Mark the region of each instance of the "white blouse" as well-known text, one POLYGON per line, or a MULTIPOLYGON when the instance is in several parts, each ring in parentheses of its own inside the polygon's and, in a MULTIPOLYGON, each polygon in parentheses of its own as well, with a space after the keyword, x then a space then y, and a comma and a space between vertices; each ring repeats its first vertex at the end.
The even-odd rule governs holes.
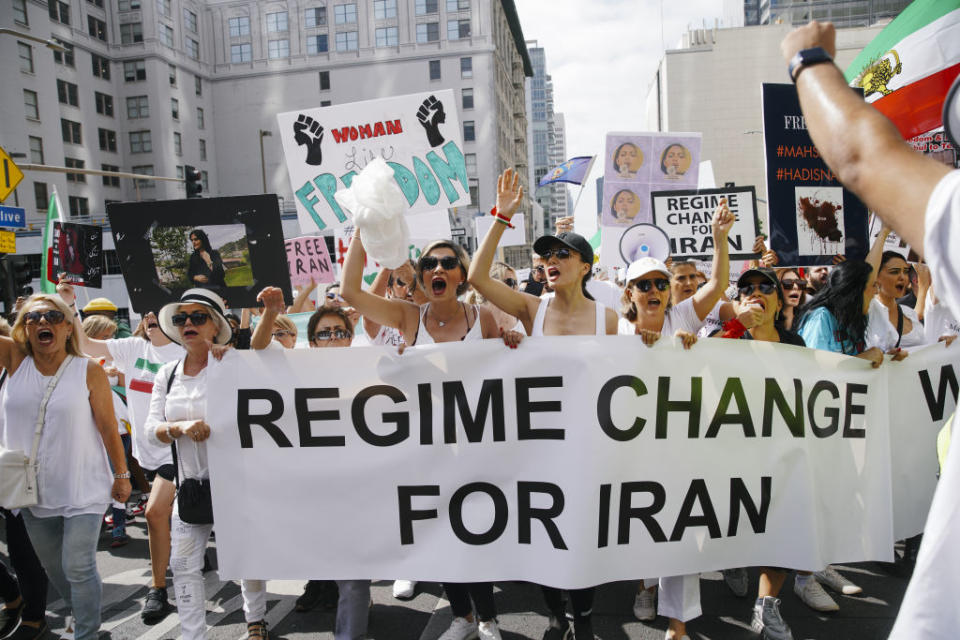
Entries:
MULTIPOLYGON (((170 448, 170 445, 162 442, 156 436, 157 427, 164 423, 188 420, 203 420, 206 416, 207 368, 202 369, 196 376, 188 376, 183 374, 183 361, 166 363, 156 375, 150 405, 150 409, 145 425, 148 439, 153 446, 170 448), (175 378, 168 394, 167 389, 170 377, 176 368, 175 378)), ((179 478, 209 478, 206 446, 206 442, 196 442, 186 436, 176 439, 178 454, 179 478)))

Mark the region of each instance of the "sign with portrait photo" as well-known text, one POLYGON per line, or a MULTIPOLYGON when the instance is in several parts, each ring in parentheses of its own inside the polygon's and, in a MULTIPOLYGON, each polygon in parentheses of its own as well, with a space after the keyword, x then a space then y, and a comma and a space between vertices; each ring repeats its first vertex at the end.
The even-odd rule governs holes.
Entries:
POLYGON ((93 225, 87 225, 55 221, 53 233, 53 271, 56 276, 65 273, 67 279, 75 285, 96 288, 100 288, 102 284, 103 256, 101 227, 93 225))
POLYGON ((728 237, 729 258, 733 260, 747 260, 759 257, 753 251, 753 244, 760 232, 759 221, 757 216, 755 188, 751 186, 716 189, 708 189, 684 191, 659 191, 651 194, 654 224, 666 232, 670 240, 670 255, 675 259, 698 260, 710 260, 714 253, 712 226, 713 215, 722 197, 726 198, 729 209, 736 219, 728 237))
POLYGON ((246 196, 145 202, 111 203, 107 208, 119 260, 133 308, 139 314, 157 310, 165 304, 178 299, 185 290, 197 287, 207 288, 222 296, 231 308, 257 307, 256 295, 266 286, 280 286, 288 303, 293 303, 277 197, 272 194, 246 196))
POLYGON ((287 167, 302 231, 306 234, 346 225, 350 216, 334 199, 335 192, 350 186, 353 178, 375 158, 383 158, 394 171, 394 176, 407 201, 411 214, 471 204, 457 103, 452 89, 435 91, 283 113, 277 115, 287 167))

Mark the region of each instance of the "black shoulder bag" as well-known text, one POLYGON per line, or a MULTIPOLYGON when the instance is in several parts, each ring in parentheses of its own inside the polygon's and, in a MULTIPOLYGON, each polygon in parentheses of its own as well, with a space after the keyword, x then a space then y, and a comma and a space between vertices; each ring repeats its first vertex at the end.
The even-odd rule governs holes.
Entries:
MULTIPOLYGON (((186 478, 181 481, 179 474, 179 456, 175 439, 172 440, 171 445, 177 491, 177 502, 179 518, 185 523, 197 525, 208 525, 214 523, 212 505, 211 489, 209 479, 186 478)), ((167 395, 170 392, 179 362, 173 369, 167 384, 167 395)))
POLYGON ((897 304, 898 318, 897 325, 897 329, 898 339, 895 348, 899 349, 901 343, 902 337, 904 319, 904 315, 902 309, 899 304, 897 304))

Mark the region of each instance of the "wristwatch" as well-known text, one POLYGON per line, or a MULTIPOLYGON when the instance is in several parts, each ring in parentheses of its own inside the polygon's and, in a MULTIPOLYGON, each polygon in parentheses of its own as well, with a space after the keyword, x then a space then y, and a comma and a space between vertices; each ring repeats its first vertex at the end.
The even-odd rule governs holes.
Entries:
POLYGON ((833 60, 827 51, 821 47, 813 47, 815 48, 804 49, 797 52, 790 61, 788 68, 788 72, 792 81, 796 84, 796 79, 799 74, 804 68, 817 64, 825 62, 832 62, 833 60))
POLYGON ((131 478, 131 474, 128 470, 128 472, 122 473, 114 473, 113 476, 116 479, 129 479, 131 478))

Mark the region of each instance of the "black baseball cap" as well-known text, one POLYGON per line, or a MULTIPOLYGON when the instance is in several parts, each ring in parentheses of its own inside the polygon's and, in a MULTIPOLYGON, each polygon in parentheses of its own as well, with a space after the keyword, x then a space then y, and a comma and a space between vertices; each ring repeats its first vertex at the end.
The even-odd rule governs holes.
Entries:
POLYGON ((744 286, 748 278, 758 275, 761 276, 775 286, 779 297, 783 299, 783 294, 781 284, 777 275, 773 269, 765 267, 757 267, 746 270, 738 279, 737 284, 737 288, 744 286))
POLYGON ((541 255, 557 242, 577 252, 581 257, 584 262, 592 266, 594 262, 594 252, 592 247, 588 241, 582 236, 573 232, 564 232, 559 234, 542 236, 535 241, 533 245, 535 253, 541 255))

